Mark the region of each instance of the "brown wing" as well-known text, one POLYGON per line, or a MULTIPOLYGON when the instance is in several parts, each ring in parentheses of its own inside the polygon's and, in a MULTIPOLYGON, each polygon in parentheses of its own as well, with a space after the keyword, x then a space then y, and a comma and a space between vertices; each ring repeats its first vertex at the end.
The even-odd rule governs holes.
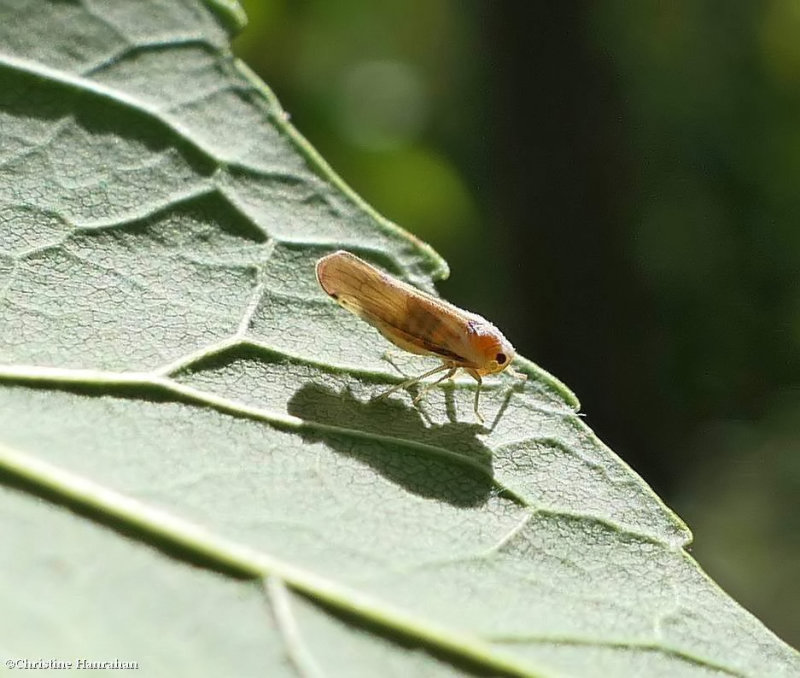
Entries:
POLYGON ((344 307, 375 327, 389 340, 405 350, 417 353, 427 353, 458 362, 466 362, 458 349, 463 345, 467 322, 459 318, 457 309, 417 289, 382 272, 348 252, 340 251, 320 259, 316 269, 317 277, 322 289, 344 307))

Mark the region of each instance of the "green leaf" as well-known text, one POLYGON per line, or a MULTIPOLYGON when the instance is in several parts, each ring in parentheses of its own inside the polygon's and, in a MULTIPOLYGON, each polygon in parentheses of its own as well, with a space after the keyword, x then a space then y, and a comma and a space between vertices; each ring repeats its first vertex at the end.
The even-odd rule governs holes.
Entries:
MULTIPOLYGON (((359 675, 788 676, 800 673, 800 657, 709 581, 685 550, 691 534, 636 474, 599 441, 576 414, 577 401, 564 386, 529 361, 518 359, 529 379, 523 386, 506 374, 490 380, 482 401, 487 428, 472 421, 474 386, 465 379, 433 391, 416 407, 406 391, 379 402, 372 397, 403 378, 382 356, 388 345, 376 331, 340 309, 317 288, 313 264, 322 254, 345 247, 427 290, 448 270, 431 249, 377 215, 344 185, 296 132, 272 95, 230 52, 229 33, 241 25, 241 11, 231 2, 197 0, 95 3, 0 0, 0 502, 5 517, 0 559, 0 647, 3 661, 137 662, 143 676, 359 675)), ((410 374, 431 367, 425 359, 402 355, 397 366, 410 374)))

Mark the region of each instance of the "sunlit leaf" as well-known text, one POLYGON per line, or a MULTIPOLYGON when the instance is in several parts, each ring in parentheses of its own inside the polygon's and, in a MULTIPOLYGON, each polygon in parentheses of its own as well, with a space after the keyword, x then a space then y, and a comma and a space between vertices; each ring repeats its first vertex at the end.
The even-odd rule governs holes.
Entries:
POLYGON ((345 247, 427 290, 448 268, 429 248, 381 218, 351 193, 297 134, 267 88, 229 53, 229 33, 241 22, 236 6, 217 0, 85 3, 2 0, 0 30, 0 503, 6 516, 0 553, 0 644, 4 660, 136 661, 143 675, 353 675, 788 676, 800 672, 798 656, 709 581, 685 551, 690 533, 630 468, 599 442, 576 414, 577 400, 557 380, 522 358, 517 367, 530 376, 524 385, 506 375, 489 380, 482 406, 486 428, 472 421, 473 382, 459 379, 413 406, 410 392, 374 401, 387 386, 432 365, 422 358, 384 359, 387 344, 373 329, 337 307, 315 284, 313 265, 322 254, 345 247))

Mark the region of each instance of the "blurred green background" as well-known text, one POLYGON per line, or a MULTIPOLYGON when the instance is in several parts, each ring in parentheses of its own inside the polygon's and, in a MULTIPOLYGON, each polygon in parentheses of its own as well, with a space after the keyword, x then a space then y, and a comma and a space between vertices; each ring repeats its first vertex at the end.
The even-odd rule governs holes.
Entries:
POLYGON ((507 2, 436 0, 293 0, 245 0, 250 25, 236 41, 237 52, 275 91, 297 127, 356 191, 386 216, 433 245, 451 263, 452 277, 438 286, 446 298, 493 320, 522 352, 565 381, 580 396, 587 423, 685 519, 696 535, 692 553, 716 581, 789 643, 800 647, 800 152, 800 3, 793 1, 730 2, 726 0, 507 2))

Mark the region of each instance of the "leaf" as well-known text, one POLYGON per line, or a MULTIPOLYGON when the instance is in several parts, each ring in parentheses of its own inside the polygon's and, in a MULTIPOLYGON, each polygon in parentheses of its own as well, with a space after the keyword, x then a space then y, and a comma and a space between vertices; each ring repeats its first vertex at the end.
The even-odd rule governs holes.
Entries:
MULTIPOLYGON (((800 672, 800 658, 712 583, 686 553, 690 532, 628 467, 596 438, 576 414, 577 401, 564 386, 529 361, 518 360, 529 381, 494 378, 481 403, 490 428, 476 426, 470 413, 474 386, 464 380, 434 391, 417 407, 405 391, 379 403, 371 397, 403 377, 382 356, 388 345, 374 330, 332 304, 316 286, 312 267, 321 254, 344 247, 429 290, 448 267, 431 249, 377 215, 341 182, 290 125, 271 93, 229 51, 229 32, 239 28, 242 14, 232 2, 154 0, 147 4, 0 1, 0 392, 0 498, 5 518, 0 590, 0 644, 4 661, 137 662, 144 675, 353 675, 790 676, 800 672)), ((430 366, 424 359, 401 357, 397 367, 412 373, 430 366)))

